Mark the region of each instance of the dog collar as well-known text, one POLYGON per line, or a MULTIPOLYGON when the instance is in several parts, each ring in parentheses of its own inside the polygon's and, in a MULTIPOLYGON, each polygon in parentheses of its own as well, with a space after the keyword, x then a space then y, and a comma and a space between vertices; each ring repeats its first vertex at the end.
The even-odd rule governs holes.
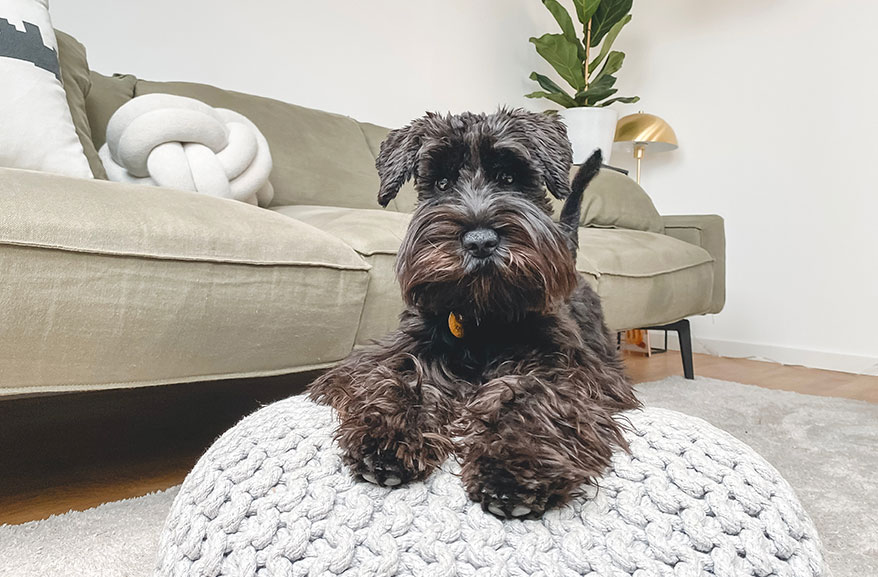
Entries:
POLYGON ((459 339, 464 338, 464 327, 460 317, 454 313, 450 311, 448 318, 448 326, 451 333, 455 337, 459 339))

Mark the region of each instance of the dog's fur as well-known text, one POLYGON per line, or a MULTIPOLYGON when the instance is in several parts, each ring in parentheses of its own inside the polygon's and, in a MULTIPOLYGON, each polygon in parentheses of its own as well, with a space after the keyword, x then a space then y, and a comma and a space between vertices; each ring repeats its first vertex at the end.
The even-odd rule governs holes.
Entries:
POLYGON ((614 414, 638 406, 603 320, 599 298, 574 268, 582 192, 601 165, 598 150, 569 184, 571 153, 564 125, 556 117, 517 110, 501 110, 494 114, 427 115, 387 135, 376 163, 380 178, 379 204, 386 206, 409 178, 414 178, 419 200, 398 255, 397 273, 406 305, 399 328, 376 343, 360 349, 318 379, 309 391, 312 398, 335 407, 341 420, 336 437, 349 468, 366 479, 388 487, 427 476, 454 452, 462 461, 462 479, 471 498, 496 515, 510 517, 538 516, 548 507, 563 504, 605 470, 615 447, 627 447, 614 414), (462 235, 476 228, 491 228, 499 234, 499 244, 489 258, 477 258, 463 247, 462 235), (558 223, 553 222, 545 186, 552 195, 566 200, 558 223), (463 337, 455 336, 449 326, 449 313, 462 320, 463 337))

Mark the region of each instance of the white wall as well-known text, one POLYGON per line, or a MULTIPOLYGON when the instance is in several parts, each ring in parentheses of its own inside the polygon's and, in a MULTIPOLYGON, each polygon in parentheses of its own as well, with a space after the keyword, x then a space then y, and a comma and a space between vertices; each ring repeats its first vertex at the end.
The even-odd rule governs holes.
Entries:
POLYGON ((55 26, 77 37, 87 48, 91 67, 103 73, 129 72, 146 79, 199 81, 276 98, 390 126, 401 125, 429 110, 495 109, 500 103, 523 104, 528 81, 521 68, 531 69, 539 59, 526 39, 536 31, 532 16, 545 10, 538 1, 508 0, 372 0, 366 1, 238 0, 56 0, 50 5, 55 26))
MULTIPOLYGON (((878 191, 870 169, 878 155, 878 75, 875 63, 878 47, 872 24, 878 17, 878 4, 872 0, 744 0, 731 2, 695 0, 636 1, 633 19, 618 43, 629 54, 619 82, 623 92, 640 94, 641 104, 619 108, 622 115, 642 108, 664 117, 676 128, 680 150, 645 160, 644 183, 662 213, 719 213, 727 219, 728 297, 726 309, 716 317, 695 319, 694 332, 700 348, 723 354, 764 357, 786 362, 856 371, 878 371, 878 191)), ((158 0, 143 2, 131 0, 57 0, 51 5, 55 25, 79 38, 88 48, 91 67, 102 72, 129 72, 148 79, 200 81, 342 113, 389 126, 400 125, 427 110, 491 110, 500 104, 542 106, 521 96, 532 88, 526 78, 532 69, 547 70, 526 39, 549 30, 554 23, 537 0, 373 0, 365 2, 158 0)), ((617 153, 613 163, 633 166, 617 153)))
MULTIPOLYGON (((740 0, 736 2, 705 2, 701 0, 636 1, 635 17, 619 43, 629 56, 620 85, 643 96, 638 106, 663 116, 676 129, 681 149, 645 162, 643 183, 662 213, 715 212, 727 218, 728 296, 726 309, 714 318, 696 319, 693 330, 704 349, 735 356, 760 356, 785 362, 854 371, 878 372, 878 187, 871 168, 878 158, 878 66, 878 41, 872 25, 878 17, 878 3, 870 0, 740 0)), ((613 161, 634 166, 628 159, 615 157, 613 161)))

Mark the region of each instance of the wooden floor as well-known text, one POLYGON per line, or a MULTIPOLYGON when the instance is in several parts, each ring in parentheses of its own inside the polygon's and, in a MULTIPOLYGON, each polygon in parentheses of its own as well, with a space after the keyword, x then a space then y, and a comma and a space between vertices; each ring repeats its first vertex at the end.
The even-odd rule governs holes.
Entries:
MULTIPOLYGON (((261 405, 301 392, 314 374, 263 379, 184 384, 119 391, 80 393, 0 401, 0 523, 22 523, 73 510, 83 510, 106 502, 139 496, 179 484, 201 454, 219 434, 261 405)), ((878 403, 878 377, 860 376, 740 359, 732 359, 695 355, 696 375, 812 394, 852 398, 878 403)), ((649 358, 626 354, 628 373, 635 382, 645 382, 682 374, 679 354, 672 351, 649 358)))
MULTIPOLYGON (((878 376, 860 375, 745 359, 736 359, 694 354, 695 375, 699 376, 761 386, 767 388, 785 390, 814 395, 846 398, 878 403, 878 376)), ((634 382, 646 382, 661 379, 671 375, 682 375, 680 356, 677 350, 651 356, 627 354, 625 358, 628 373, 634 382)))

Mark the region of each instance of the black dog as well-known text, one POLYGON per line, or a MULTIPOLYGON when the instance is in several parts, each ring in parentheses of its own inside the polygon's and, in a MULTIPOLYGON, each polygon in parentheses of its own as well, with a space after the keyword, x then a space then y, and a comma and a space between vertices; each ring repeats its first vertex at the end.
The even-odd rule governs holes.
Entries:
POLYGON ((626 447, 614 414, 638 406, 603 320, 599 298, 574 269, 582 192, 601 166, 600 151, 594 154, 569 184, 571 153, 565 127, 557 117, 518 110, 502 110, 494 114, 429 115, 388 134, 376 163, 381 181, 378 202, 385 207, 408 179, 414 177, 419 200, 398 255, 397 274, 407 306, 398 329, 378 342, 358 351, 314 382, 311 398, 335 407, 341 421, 336 435, 348 465, 366 480, 388 487, 426 477, 454 451, 462 461, 462 478, 470 497, 499 517, 539 516, 546 508, 563 504, 607 468, 615 446, 626 447), (567 199, 556 224, 544 186, 554 196, 567 199))

